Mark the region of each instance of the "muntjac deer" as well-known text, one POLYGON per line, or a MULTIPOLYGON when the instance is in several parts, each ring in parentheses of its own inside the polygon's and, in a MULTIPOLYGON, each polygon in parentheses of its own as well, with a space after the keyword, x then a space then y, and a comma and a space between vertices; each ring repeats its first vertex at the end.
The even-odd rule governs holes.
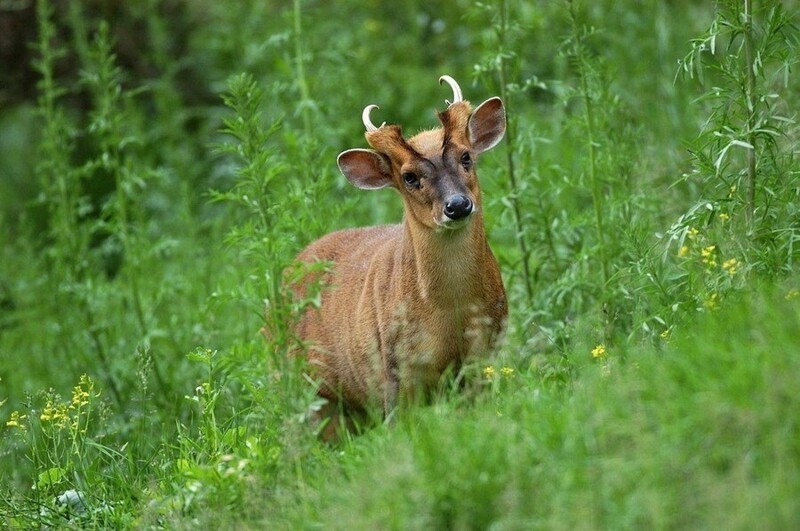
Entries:
MULTIPOLYGON (((507 315, 506 297, 498 265, 486 239, 476 164, 479 155, 501 141, 506 125, 503 102, 495 96, 473 110, 469 102, 463 100, 460 87, 450 76, 442 76, 439 81, 449 83, 455 96, 445 111, 437 113, 442 126, 404 140, 399 125, 373 126, 369 116, 375 105, 365 107, 362 116, 370 149, 352 149, 339 154, 338 165, 345 178, 361 189, 395 188, 404 201, 404 218, 402 224, 343 230, 328 234, 310 245, 297 256, 300 262, 327 261, 331 267, 315 279, 322 283, 321 304, 301 315, 296 332, 306 346, 310 370, 320 385, 318 393, 329 401, 319 416, 335 420, 337 411, 362 410, 371 403, 390 413, 400 398, 411 397, 435 387, 445 370, 456 369, 470 356, 488 353, 501 334, 507 315)), ((303 297, 311 281, 308 277, 293 287, 303 297)), ((337 436, 332 425, 322 437, 337 436)))

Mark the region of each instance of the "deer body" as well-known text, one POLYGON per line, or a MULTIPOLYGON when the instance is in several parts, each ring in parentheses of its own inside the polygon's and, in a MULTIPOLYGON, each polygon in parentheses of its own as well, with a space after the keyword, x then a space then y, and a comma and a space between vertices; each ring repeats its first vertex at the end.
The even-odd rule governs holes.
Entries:
MULTIPOLYGON (((444 77, 453 87, 456 99, 439 117, 444 126, 404 140, 398 126, 373 127, 368 117, 371 107, 365 109, 366 138, 374 150, 353 149, 340 154, 338 163, 345 176, 356 186, 369 189, 393 186, 403 196, 405 216, 402 224, 339 231, 327 235, 308 246, 298 257, 299 262, 329 261, 332 267, 313 280, 322 281, 321 304, 301 315, 296 334, 307 343, 310 367, 320 384, 320 394, 334 404, 340 402, 353 409, 377 402, 388 414, 401 396, 412 396, 433 388, 447 368, 457 368, 467 357, 487 353, 501 333, 507 313, 506 298, 499 269, 485 236, 481 198, 474 162, 479 153, 496 145, 505 130, 505 113, 499 98, 489 99, 473 113, 468 102, 460 101, 460 90, 452 79, 444 77)), ((299 295, 304 295, 312 276, 294 286, 299 295)))

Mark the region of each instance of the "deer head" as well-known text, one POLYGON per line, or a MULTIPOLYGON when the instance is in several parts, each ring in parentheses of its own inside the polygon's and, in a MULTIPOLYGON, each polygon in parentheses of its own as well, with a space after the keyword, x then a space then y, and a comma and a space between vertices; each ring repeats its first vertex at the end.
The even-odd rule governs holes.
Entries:
POLYGON ((453 100, 444 111, 437 113, 442 127, 420 133, 406 140, 400 126, 383 124, 377 128, 371 121, 370 114, 378 106, 369 104, 361 114, 366 130, 366 140, 373 149, 352 149, 339 154, 338 167, 351 183, 363 189, 395 188, 403 197, 407 219, 415 224, 438 232, 461 229, 469 223, 481 209, 481 197, 475 164, 480 154, 495 146, 503 137, 506 125, 505 110, 502 101, 496 97, 486 100, 473 111, 469 102, 464 100, 459 85, 449 76, 442 76, 439 81, 449 84, 453 91, 453 100))

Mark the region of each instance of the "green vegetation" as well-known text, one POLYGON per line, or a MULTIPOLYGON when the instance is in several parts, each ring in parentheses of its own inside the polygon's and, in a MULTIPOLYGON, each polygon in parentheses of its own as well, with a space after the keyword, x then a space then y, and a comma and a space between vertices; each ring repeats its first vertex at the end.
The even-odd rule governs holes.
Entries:
POLYGON ((252 2, 218 3, 154 0, 109 6, 40 0, 0 6, 9 33, 28 53, 0 73, 0 527, 9 528, 567 528, 799 528, 800 488, 800 277, 796 271, 800 236, 797 108, 800 103, 798 19, 795 2, 589 2, 252 2), (474 103, 499 94, 508 106, 509 129, 503 144, 480 160, 487 230, 503 271, 511 308, 507 337, 496 357, 466 366, 464 389, 444 389, 432 403, 401 409, 391 425, 378 425, 333 447, 317 441, 304 416, 316 398, 300 361, 288 358, 293 318, 308 301, 288 298, 281 281, 294 273, 293 258, 309 241, 338 228, 399 221, 402 205, 390 192, 365 193, 349 186, 336 170, 335 156, 346 148, 366 146, 359 114, 367 103, 381 104, 378 120, 401 124, 407 132, 437 125, 432 111, 449 93, 435 82, 442 73, 454 76, 474 103))

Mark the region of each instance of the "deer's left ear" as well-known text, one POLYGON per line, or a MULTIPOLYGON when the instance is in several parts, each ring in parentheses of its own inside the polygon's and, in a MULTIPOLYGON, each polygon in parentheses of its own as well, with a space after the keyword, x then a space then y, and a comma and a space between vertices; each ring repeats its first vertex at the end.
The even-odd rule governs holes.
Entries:
POLYGON ((474 150, 479 153, 489 150, 497 144, 503 138, 506 128, 506 121, 505 110, 502 101, 497 97, 493 97, 481 104, 472 114, 469 119, 468 126, 469 138, 474 150))

